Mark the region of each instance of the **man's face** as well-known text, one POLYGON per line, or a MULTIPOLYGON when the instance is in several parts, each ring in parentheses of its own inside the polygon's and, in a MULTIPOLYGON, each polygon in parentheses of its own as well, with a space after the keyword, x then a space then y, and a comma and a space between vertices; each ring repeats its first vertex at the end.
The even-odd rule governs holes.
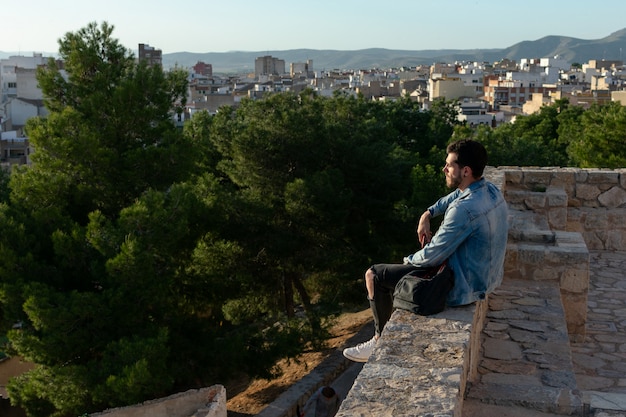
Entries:
POLYGON ((462 181, 462 168, 458 165, 457 160, 458 155, 455 153, 449 153, 447 156, 445 165, 443 171, 445 175, 447 188, 448 187, 452 189, 458 188, 462 181))

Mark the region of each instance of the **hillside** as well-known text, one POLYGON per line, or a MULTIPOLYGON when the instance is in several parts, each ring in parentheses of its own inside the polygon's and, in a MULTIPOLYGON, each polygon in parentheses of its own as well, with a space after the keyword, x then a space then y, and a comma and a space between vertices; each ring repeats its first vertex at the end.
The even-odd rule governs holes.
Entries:
MULTIPOLYGON (((584 63, 591 59, 622 60, 626 47, 626 28, 600 39, 588 40, 562 36, 548 36, 534 41, 523 41, 503 49, 447 50, 399 50, 376 48, 349 51, 302 49, 286 50, 214 52, 200 53, 185 52, 163 53, 163 64, 166 69, 176 66, 190 67, 199 61, 212 64, 214 73, 223 74, 254 72, 254 62, 257 57, 268 55, 284 60, 288 70, 290 62, 305 62, 311 58, 314 70, 392 68, 406 66, 427 65, 437 62, 471 61, 488 62, 498 61, 505 58, 518 61, 522 58, 541 58, 559 55, 570 62, 584 63)), ((0 52, 1 59, 18 53, 0 52)), ((43 55, 55 55, 49 53, 43 55)))
POLYGON ((436 62, 479 61, 493 62, 506 58, 518 61, 522 58, 539 58, 559 55, 570 62, 584 63, 591 59, 623 60, 622 49, 626 50, 626 27, 601 39, 587 40, 561 36, 549 36, 533 41, 524 41, 503 49, 449 50, 398 50, 375 48, 351 51, 300 49, 279 51, 275 50, 252 52, 237 51, 221 53, 198 53, 182 52, 163 54, 164 67, 180 66, 189 67, 200 61, 213 64, 214 73, 237 73, 254 72, 254 60, 260 56, 268 55, 285 60, 286 67, 293 62, 305 62, 309 59, 313 59, 313 68, 317 70, 389 68, 405 66, 426 65, 436 62))

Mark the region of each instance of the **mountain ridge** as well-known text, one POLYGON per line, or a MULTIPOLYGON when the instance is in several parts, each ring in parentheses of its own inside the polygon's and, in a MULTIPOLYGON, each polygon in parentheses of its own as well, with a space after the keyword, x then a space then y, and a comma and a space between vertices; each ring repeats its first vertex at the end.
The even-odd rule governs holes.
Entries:
POLYGON ((186 52, 163 54, 163 63, 165 67, 181 66, 188 67, 193 66, 198 61, 212 64, 214 73, 244 72, 254 72, 254 62, 257 57, 268 55, 284 60, 286 64, 305 61, 312 58, 314 70, 335 70, 409 67, 419 65, 429 65, 435 62, 474 61, 483 62, 493 62, 505 59, 518 61, 522 58, 539 58, 559 56, 571 63, 585 63, 591 59, 622 60, 622 49, 626 50, 626 27, 603 38, 590 40, 571 37, 552 35, 532 41, 523 41, 506 48, 480 49, 463 50, 459 49, 397 50, 385 48, 371 48, 353 51, 304 49, 256 51, 244 51, 196 53, 186 52))
MULTIPOLYGON (((212 64, 214 74, 254 73, 255 59, 261 56, 269 55, 285 61, 287 71, 290 63, 313 60, 313 70, 336 70, 410 67, 420 65, 428 65, 438 62, 475 61, 480 62, 493 62, 505 59, 518 61, 522 58, 541 58, 559 56, 571 63, 586 63, 591 59, 604 60, 623 60, 622 54, 626 47, 626 27, 610 34, 604 38, 587 40, 578 38, 554 35, 547 36, 533 41, 522 41, 506 48, 478 49, 454 49, 398 50, 386 48, 370 48, 352 51, 328 49, 305 49, 249 51, 209 52, 202 53, 190 52, 180 52, 166 53, 162 55, 164 68, 171 68, 176 66, 188 68, 200 61, 212 64)), ((0 52, 0 58, 7 57, 9 53, 0 52)))

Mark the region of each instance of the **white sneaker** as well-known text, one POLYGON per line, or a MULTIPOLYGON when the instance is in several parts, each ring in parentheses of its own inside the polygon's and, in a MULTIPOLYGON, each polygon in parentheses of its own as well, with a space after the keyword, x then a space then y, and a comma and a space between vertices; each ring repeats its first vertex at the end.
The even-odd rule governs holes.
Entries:
POLYGON ((374 337, 366 342, 361 343, 354 347, 343 349, 343 355, 347 358, 356 362, 367 362, 375 347, 377 343, 377 339, 374 337))

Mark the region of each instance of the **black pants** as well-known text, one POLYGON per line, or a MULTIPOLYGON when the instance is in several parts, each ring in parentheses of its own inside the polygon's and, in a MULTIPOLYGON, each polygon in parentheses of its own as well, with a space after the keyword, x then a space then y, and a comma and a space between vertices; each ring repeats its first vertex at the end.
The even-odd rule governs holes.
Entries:
POLYGON ((369 299, 374 319, 376 335, 380 336, 385 325, 391 316, 393 309, 393 293, 396 285, 402 277, 414 270, 422 268, 409 264, 375 264, 369 268, 374 272, 374 299, 369 299))

